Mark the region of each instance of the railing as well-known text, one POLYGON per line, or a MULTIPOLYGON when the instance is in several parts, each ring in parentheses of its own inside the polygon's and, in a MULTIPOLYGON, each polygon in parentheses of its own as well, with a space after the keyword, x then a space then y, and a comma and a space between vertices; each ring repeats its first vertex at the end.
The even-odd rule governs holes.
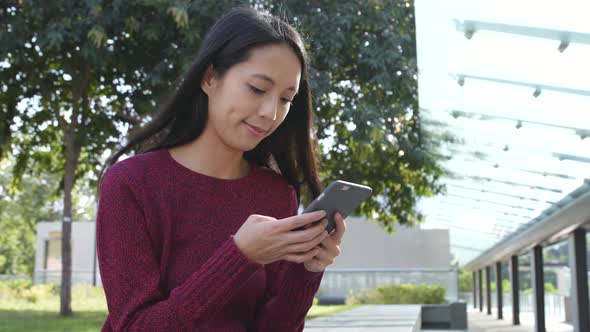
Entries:
MULTIPOLYGON (((33 282, 36 284, 54 284, 59 285, 61 282, 61 270, 35 270, 34 275, 33 282)), ((93 270, 76 270, 72 272, 72 284, 82 283, 87 284, 93 284, 93 270)), ((97 270, 95 281, 96 280, 97 285, 101 285, 100 281, 100 277, 97 270)))
MULTIPOLYGON (((544 301, 545 303, 545 316, 550 319, 561 322, 567 321, 569 317, 566 317, 566 312, 568 312, 569 299, 565 296, 552 293, 545 293, 544 301)), ((533 301, 533 293, 520 293, 519 298, 519 304, 520 312, 534 312, 533 301)), ((512 308, 512 297, 510 293, 504 293, 502 301, 503 305, 503 310, 506 312, 511 312, 512 308)), ((461 301, 467 302, 468 308, 473 306, 473 293, 469 292, 461 292, 459 296, 461 301)), ((497 308, 496 292, 493 292, 491 297, 492 307, 493 309, 497 308)), ((484 306, 484 311, 487 309, 485 289, 483 294, 484 298, 483 304, 484 306)))
POLYGON ((27 275, 14 275, 4 274, 0 274, 0 281, 4 281, 19 280, 30 280, 31 278, 27 275))

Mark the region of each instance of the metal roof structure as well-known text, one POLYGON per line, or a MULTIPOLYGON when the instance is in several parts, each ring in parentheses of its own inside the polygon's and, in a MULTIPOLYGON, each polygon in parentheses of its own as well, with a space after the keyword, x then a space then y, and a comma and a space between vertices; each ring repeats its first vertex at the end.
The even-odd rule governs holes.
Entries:
POLYGON ((421 202, 421 208, 427 219, 424 228, 449 228, 451 233, 451 250, 461 263, 470 262, 474 267, 483 261, 472 260, 490 255, 497 260, 500 254, 489 248, 523 237, 530 240, 532 235, 526 230, 554 219, 560 210, 587 196, 590 176, 590 22, 584 13, 590 12, 590 3, 583 1, 565 1, 558 6, 548 1, 524 1, 517 3, 505 1, 448 1, 416 0, 416 18, 419 98, 420 112, 425 129, 449 140, 441 141, 441 154, 449 159, 442 164, 450 173, 443 180, 447 188, 447 193, 421 202))

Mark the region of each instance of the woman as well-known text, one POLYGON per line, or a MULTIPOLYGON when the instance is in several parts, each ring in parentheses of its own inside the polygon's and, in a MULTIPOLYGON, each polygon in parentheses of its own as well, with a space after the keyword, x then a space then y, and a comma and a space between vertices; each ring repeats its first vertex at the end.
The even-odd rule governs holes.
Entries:
POLYGON ((108 168, 101 180, 97 225, 98 260, 109 311, 103 331, 137 330, 156 331, 196 330, 211 331, 301 331, 326 266, 331 264, 340 253, 339 245, 346 227, 341 215, 336 215, 337 229, 330 235, 325 230, 325 212, 321 211, 297 216, 301 184, 314 199, 320 192, 312 133, 312 110, 305 49, 300 36, 291 26, 277 18, 249 8, 238 8, 227 13, 211 29, 204 40, 193 64, 179 88, 160 114, 107 162, 108 168), (140 144, 145 152, 116 163, 117 158, 140 144), (311 224, 321 218, 323 223, 311 224))

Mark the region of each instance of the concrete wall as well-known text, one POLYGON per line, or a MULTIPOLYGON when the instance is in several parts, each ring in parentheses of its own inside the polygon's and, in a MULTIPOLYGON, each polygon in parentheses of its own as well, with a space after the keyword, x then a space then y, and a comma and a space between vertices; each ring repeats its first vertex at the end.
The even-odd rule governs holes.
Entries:
MULTIPOLYGON (((341 247, 342 253, 336 260, 334 264, 328 267, 327 271, 337 271, 341 269, 373 270, 378 269, 417 269, 421 270, 436 269, 450 269, 451 259, 448 230, 423 230, 415 228, 410 229, 402 227, 398 228, 395 234, 388 234, 380 224, 357 217, 350 217, 346 219, 347 229, 341 247)), ((94 248, 95 222, 73 222, 72 227, 72 259, 73 283, 81 282, 92 283, 94 248)), ((35 283, 51 283, 60 284, 60 271, 50 271, 44 270, 45 242, 50 236, 50 232, 61 232, 61 222, 40 222, 37 227, 37 236, 35 266, 35 283)), ((96 264, 96 284, 101 286, 98 264, 96 264)))
MULTIPOLYGON (((93 263, 95 239, 95 222, 72 222, 72 283, 86 283, 91 284, 93 280, 93 263)), ((61 232, 62 228, 61 222, 40 222, 37 226, 36 248, 34 282, 37 283, 48 283, 59 284, 61 279, 61 270, 44 270, 45 248, 45 241, 50 239, 50 232, 61 232)), ((96 263, 96 282, 98 286, 102 286, 98 269, 98 263, 96 263)))
POLYGON ((346 218, 347 228, 341 247, 342 253, 328 269, 346 269, 350 268, 367 269, 392 268, 425 269, 449 269, 451 262, 451 256, 448 230, 423 230, 416 228, 399 227, 394 234, 388 234, 380 224, 357 217, 346 218))

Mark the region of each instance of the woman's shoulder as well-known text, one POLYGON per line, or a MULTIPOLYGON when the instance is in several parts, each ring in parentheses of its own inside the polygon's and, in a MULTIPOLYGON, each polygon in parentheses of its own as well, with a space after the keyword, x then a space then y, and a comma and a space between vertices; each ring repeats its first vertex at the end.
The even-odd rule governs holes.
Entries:
POLYGON ((135 182, 140 180, 145 177, 145 175, 153 172, 154 170, 161 169, 164 165, 162 158, 163 150, 156 150, 127 157, 116 162, 107 168, 105 172, 105 178, 108 176, 124 179, 135 182))

